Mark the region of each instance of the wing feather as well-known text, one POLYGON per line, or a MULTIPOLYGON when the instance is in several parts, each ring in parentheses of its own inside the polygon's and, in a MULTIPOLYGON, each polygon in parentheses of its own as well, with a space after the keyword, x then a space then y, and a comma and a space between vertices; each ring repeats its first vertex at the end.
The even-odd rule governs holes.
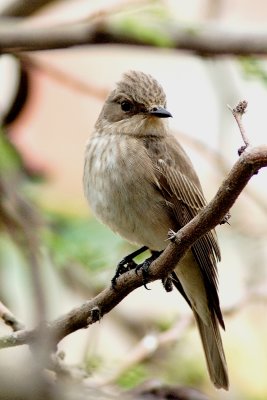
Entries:
MULTIPOLYGON (((148 141, 147 148, 148 154, 153 160, 158 187, 172 212, 177 224, 177 230, 185 225, 207 204, 203 194, 199 180, 189 159, 178 142, 174 141, 173 138, 169 140, 165 138, 161 143, 157 138, 157 153, 153 148, 153 141, 148 141)), ((191 249, 202 273, 210 307, 215 313, 222 327, 224 328, 224 323, 220 308, 218 294, 217 263, 221 258, 220 251, 214 229, 196 241, 191 249)))

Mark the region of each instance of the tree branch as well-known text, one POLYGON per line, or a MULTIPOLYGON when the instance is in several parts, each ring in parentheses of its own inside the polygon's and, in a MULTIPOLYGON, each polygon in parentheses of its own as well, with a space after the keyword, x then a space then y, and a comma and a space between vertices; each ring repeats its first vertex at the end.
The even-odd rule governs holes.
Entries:
POLYGON ((136 22, 136 28, 129 30, 125 29, 125 25, 111 24, 107 19, 92 23, 85 21, 69 25, 37 28, 23 24, 2 21, 0 29, 0 52, 4 53, 20 51, 34 51, 65 48, 82 45, 105 44, 120 44, 172 48, 189 51, 208 56, 231 55, 262 55, 267 53, 267 31, 263 32, 241 32, 231 31, 205 24, 205 26, 185 27, 177 24, 173 25, 162 23, 157 23, 157 32, 154 25, 144 27, 136 22), (150 30, 151 34, 139 35, 141 30, 145 29, 146 33, 150 30))
MULTIPOLYGON (((221 185, 217 193, 211 202, 193 219, 177 233, 173 236, 170 243, 160 257, 154 261, 150 268, 150 282, 164 277, 171 272, 181 258, 194 242, 209 231, 217 226, 232 206, 250 179, 259 169, 267 166, 267 145, 262 145, 245 151, 235 164, 221 185)), ((135 271, 129 271, 118 278, 117 282, 116 291, 110 287, 105 289, 93 299, 74 309, 68 313, 47 324, 46 329, 50 341, 56 344, 63 338, 69 334, 79 329, 86 328, 98 320, 110 311, 132 291, 143 284, 141 276, 136 275, 135 271)), ((41 332, 38 326, 36 329, 16 332, 0 339, 0 348, 16 346, 23 344, 31 344, 36 340, 41 332)))
POLYGON ((24 329, 24 324, 21 323, 11 312, 0 300, 0 317, 4 322, 7 325, 11 327, 14 332, 24 329))
POLYGON ((2 10, 1 12, 1 16, 9 16, 16 17, 27 16, 33 13, 43 6, 48 4, 54 1, 55 0, 10 0, 2 10))

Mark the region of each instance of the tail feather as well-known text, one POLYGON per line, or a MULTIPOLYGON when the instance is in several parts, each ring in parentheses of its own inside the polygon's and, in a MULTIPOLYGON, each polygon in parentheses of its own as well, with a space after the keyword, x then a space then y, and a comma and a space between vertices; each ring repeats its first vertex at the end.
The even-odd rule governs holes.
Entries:
POLYGON ((218 388, 223 388, 228 390, 229 386, 227 367, 226 361, 219 329, 218 323, 215 316, 211 317, 210 324, 208 325, 203 323, 203 322, 197 313, 193 310, 199 331, 204 351, 210 378, 214 384, 218 388))
MULTIPOLYGON (((203 276, 191 252, 188 252, 172 275, 173 283, 183 296, 193 311, 200 335, 204 351, 208 369, 211 380, 217 388, 223 388, 227 390, 229 386, 227 367, 222 341, 219 328, 219 320, 224 326, 220 309, 219 311, 219 317, 217 308, 213 306, 213 302, 209 303, 207 292, 203 278, 203 276)), ((219 308, 219 299, 217 303, 219 308)))

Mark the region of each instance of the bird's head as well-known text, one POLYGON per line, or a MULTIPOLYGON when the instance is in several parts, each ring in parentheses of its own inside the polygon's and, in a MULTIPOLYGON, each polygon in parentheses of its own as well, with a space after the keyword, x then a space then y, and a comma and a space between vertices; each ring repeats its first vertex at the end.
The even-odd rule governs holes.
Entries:
POLYGON ((116 87, 109 95, 104 105, 95 128, 101 129, 109 124, 120 133, 141 135, 143 130, 145 130, 144 134, 148 134, 147 129, 155 131, 162 131, 165 125, 162 119, 172 117, 171 113, 166 108, 166 96, 162 87, 152 76, 138 71, 131 71, 124 74, 122 80, 118 82, 116 87))

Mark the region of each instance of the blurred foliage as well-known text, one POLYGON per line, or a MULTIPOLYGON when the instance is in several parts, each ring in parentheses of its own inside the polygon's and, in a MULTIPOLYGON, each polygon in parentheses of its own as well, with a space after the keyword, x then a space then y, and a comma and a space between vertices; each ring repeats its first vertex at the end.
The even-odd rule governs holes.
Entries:
POLYGON ((176 321, 176 319, 168 319, 165 317, 166 318, 161 318, 161 319, 156 321, 156 325, 157 329, 159 332, 163 332, 167 331, 172 328, 176 321))
POLYGON ((84 217, 50 212, 45 219, 48 221, 48 229, 45 229, 43 239, 49 250, 52 258, 56 266, 62 267, 70 263, 77 262, 84 266, 92 271, 97 270, 116 265, 114 258, 118 252, 120 245, 123 243, 121 238, 113 233, 108 229, 93 218, 89 219, 84 217))
MULTIPOLYGON (((28 174, 19 153, 10 141, 8 135, 1 129, 0 134, 0 227, 5 234, 4 248, 0 247, 0 263, 5 259, 4 255, 5 251, 14 252, 15 246, 8 247, 8 243, 13 242, 21 254, 25 254, 30 244, 41 232, 41 245, 47 252, 54 268, 75 267, 79 264, 92 273, 96 274, 105 270, 114 271, 117 263, 124 255, 131 251, 131 247, 124 242, 121 238, 113 233, 106 227, 94 219, 71 214, 68 210, 63 212, 49 211, 45 204, 38 200, 39 193, 38 187, 43 181, 32 179, 32 175, 28 174), (27 243, 27 237, 31 241, 27 243)), ((97 283, 92 280, 92 288, 97 283)), ((3 268, 0 274, 5 273, 3 268)), ((18 259, 20 264, 23 259, 18 259)))
MULTIPOLYGON (((46 221, 46 227, 43 231, 43 243, 48 249, 56 266, 61 266, 74 262, 78 262, 91 270, 94 270, 110 266, 116 256, 119 246, 123 243, 122 239, 94 219, 71 215, 67 213, 63 214, 49 211, 40 207, 38 211, 46 221)), ((24 170, 23 161, 17 151, 9 140, 8 136, 0 128, 0 193, 2 193, 0 201, 0 223, 11 221, 11 217, 15 218, 16 214, 10 212, 12 204, 18 205, 18 202, 14 203, 14 193, 15 197, 19 194, 20 199, 27 201, 29 196, 37 193, 31 189, 35 181, 30 185, 27 175, 22 173, 24 170), (12 187, 12 192, 8 188, 12 187)))
POLYGON ((244 74, 247 79, 257 79, 261 81, 264 85, 267 85, 267 66, 265 61, 264 60, 253 57, 242 57, 240 58, 240 62, 244 74))
POLYGON ((86 354, 85 363, 85 369, 89 374, 93 374, 94 372, 98 371, 101 366, 103 366, 104 362, 103 358, 99 355, 95 354, 86 354))
POLYGON ((159 350, 150 358, 133 366, 125 371, 119 378, 117 382, 121 387, 130 389, 137 386, 141 383, 148 379, 162 379, 171 384, 183 384, 196 387, 200 387, 204 385, 206 381, 206 377, 204 373, 203 367, 200 362, 196 362, 196 359, 192 353, 187 351, 190 346, 187 342, 186 346, 184 339, 180 345, 172 345, 168 348, 165 347, 159 350))
MULTIPOLYGON (((190 349, 190 344, 185 342, 187 337, 184 337, 169 353, 168 358, 163 361, 164 365, 160 365, 159 368, 163 368, 165 372, 165 379, 171 383, 175 383, 179 382, 188 385, 199 388, 206 382, 207 376, 205 376, 206 373, 201 363, 205 363, 205 361, 200 359, 196 363, 196 358, 194 353, 190 349)), ((197 352, 201 347, 196 347, 197 352)))
POLYGON ((140 363, 125 371, 120 377, 117 382, 121 387, 125 389, 129 389, 133 388, 137 386, 149 377, 148 367, 146 364, 140 363))
POLYGON ((22 246, 23 250, 28 250, 27 240, 30 236, 35 234, 40 222, 38 214, 30 202, 24 192, 25 175, 22 160, 17 152, 2 130, 0 133, 0 225, 3 230, 9 233, 14 241, 22 246))
POLYGON ((0 126, 0 180, 3 176, 4 175, 2 174, 11 173, 17 170, 21 167, 22 163, 20 155, 9 140, 4 131, 0 126))

